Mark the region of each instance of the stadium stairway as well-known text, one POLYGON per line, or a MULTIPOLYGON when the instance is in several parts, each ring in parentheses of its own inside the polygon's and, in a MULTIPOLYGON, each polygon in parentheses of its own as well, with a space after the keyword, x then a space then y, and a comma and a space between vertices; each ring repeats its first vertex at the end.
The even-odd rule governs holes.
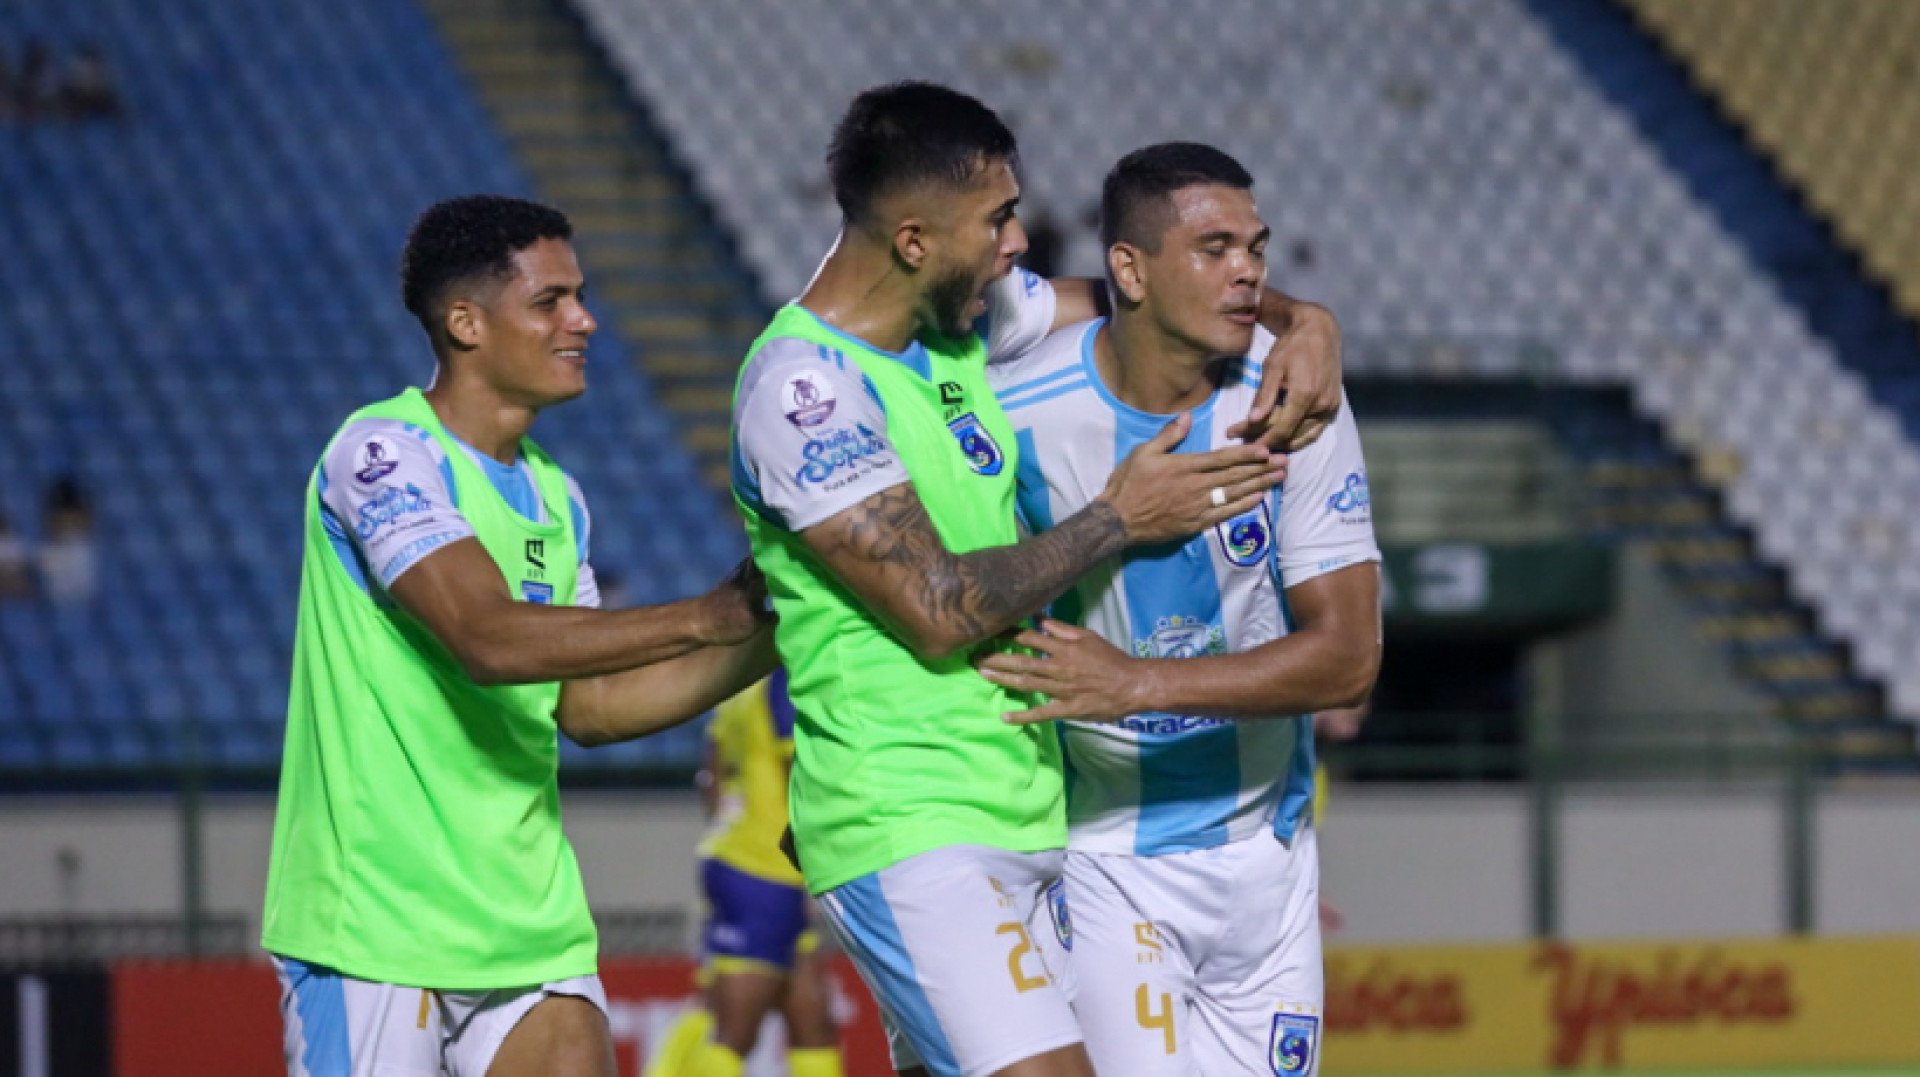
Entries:
POLYGON ((425 0, 461 66, 541 196, 571 216, 590 290, 616 314, 618 329, 678 423, 677 435, 711 489, 726 490, 728 430, 732 385, 738 362, 766 317, 755 285, 640 105, 629 98, 615 69, 562 0, 425 0))
MULTIPOLYGON (((1573 461, 1585 487, 1585 528, 1591 538, 1612 544, 1632 543, 1652 556, 1693 615, 1695 632, 1721 647, 1737 673, 1773 702, 1779 716, 1792 720, 1837 773, 1909 773, 1920 767, 1910 724, 1886 717, 1878 688, 1854 674, 1844 648, 1821 635, 1809 614, 1787 591, 1782 573, 1761 559, 1748 532, 1730 522, 1702 468, 1712 464, 1690 460, 1667 440, 1658 423, 1636 415, 1623 390, 1542 382, 1371 380, 1355 395, 1364 417, 1451 422, 1488 418, 1542 420, 1573 461)), ((1370 346, 1355 340, 1356 352, 1370 346)))
MULTIPOLYGON (((1770 99, 1803 89, 1809 70, 1832 69, 1834 58, 1822 51, 1832 35, 1806 35, 1791 5, 1713 6, 1729 21, 1790 23, 1795 70, 1771 69, 1745 88, 1735 85, 1705 39, 1682 31, 1671 5, 1654 0, 1528 0, 1529 9, 1605 95, 1626 113, 1667 165, 1745 251, 1777 284, 1781 295, 1899 417, 1909 441, 1920 439, 1920 332, 1900 308, 1895 288, 1920 297, 1920 276, 1907 246, 1898 245, 1888 221, 1867 219, 1888 200, 1842 209, 1826 185, 1833 170, 1815 171, 1775 136, 1784 121, 1763 110, 1787 111, 1784 103, 1770 99), (1763 104, 1758 85, 1775 87, 1763 104), (1850 247, 1844 231, 1859 241, 1850 247)), ((1891 107, 1847 112, 1853 143, 1911 144, 1908 111, 1891 107)))

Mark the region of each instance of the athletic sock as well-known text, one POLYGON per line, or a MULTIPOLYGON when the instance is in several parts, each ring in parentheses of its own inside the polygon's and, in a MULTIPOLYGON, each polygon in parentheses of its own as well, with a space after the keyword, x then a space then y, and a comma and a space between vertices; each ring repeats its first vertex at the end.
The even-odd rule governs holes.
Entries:
POLYGON ((744 1073, 744 1060, 725 1045, 709 1042, 703 1044, 699 1054, 691 1062, 687 1077, 741 1077, 744 1073))
POLYGON ((791 1049, 788 1054, 789 1070, 791 1077, 843 1077, 840 1055, 836 1048, 791 1049))
POLYGON ((690 1066, 711 1034, 713 1023, 712 1015, 702 1007, 696 1007, 684 1013, 671 1025, 644 1069, 645 1077, 696 1077, 697 1072, 690 1066))

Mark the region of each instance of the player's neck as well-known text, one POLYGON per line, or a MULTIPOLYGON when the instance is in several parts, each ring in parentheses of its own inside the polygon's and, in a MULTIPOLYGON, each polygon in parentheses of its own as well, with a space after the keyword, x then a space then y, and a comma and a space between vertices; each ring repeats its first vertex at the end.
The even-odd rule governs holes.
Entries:
POLYGON ((506 401, 484 384, 448 376, 446 369, 441 369, 423 394, 446 429, 465 444, 503 464, 512 465, 519 459, 519 444, 532 425, 538 409, 506 401))
POLYGON ((919 297, 909 276, 899 270, 888 252, 871 249, 871 245, 843 233, 797 302, 832 327, 884 351, 903 352, 917 334, 919 297))
POLYGON ((1094 354, 1099 374, 1110 391, 1125 404, 1151 414, 1174 415, 1204 403, 1217 388, 1217 368, 1209 354, 1167 337, 1146 319, 1117 312, 1096 336, 1094 354))

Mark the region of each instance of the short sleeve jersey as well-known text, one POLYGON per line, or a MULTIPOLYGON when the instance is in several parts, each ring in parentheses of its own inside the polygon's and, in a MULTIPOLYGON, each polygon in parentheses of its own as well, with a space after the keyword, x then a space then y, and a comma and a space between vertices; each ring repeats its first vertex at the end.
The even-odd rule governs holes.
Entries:
MULTIPOLYGON (((1287 481, 1258 508, 1177 546, 1130 550, 1115 563, 1091 572, 1053 607, 1054 616, 1087 626, 1129 653, 1142 657, 1171 658, 1242 652, 1282 636, 1289 630, 1284 590, 1343 567, 1380 558, 1371 524, 1365 465, 1351 409, 1344 406, 1338 419, 1314 445, 1291 456, 1287 481)), ((1064 724, 1070 846, 1094 852, 1152 855, 1213 847, 1270 828, 1288 837, 1310 805, 1314 767, 1309 718, 1283 717, 1238 721, 1182 714, 1139 714, 1114 724, 1064 724)), ((1020 357, 989 367, 990 379, 1015 431, 1020 465, 1016 497, 1024 527, 1043 532, 1099 494, 1117 463, 1174 417, 1143 413, 1119 400, 1102 381, 1091 350, 1102 319, 1062 329, 1020 357)), ((1231 360, 1213 397, 1193 410, 1193 428, 1178 452, 1203 452, 1229 444, 1223 432, 1250 408, 1272 336, 1259 329, 1248 357, 1231 360)))
MULTIPOLYGON (((366 418, 350 424, 333 443, 322 462, 319 484, 322 520, 336 556, 360 586, 374 594, 384 593, 399 577, 433 551, 475 533, 459 509, 449 460, 438 439, 414 424, 390 418, 366 418)), ((462 448, 511 507, 534 522, 550 522, 525 460, 509 466, 462 444, 462 448)), ((601 604, 596 581, 587 561, 591 520, 581 489, 570 474, 566 484, 580 564, 573 605, 595 607, 601 604)), ((541 595, 515 596, 537 602, 541 595)))

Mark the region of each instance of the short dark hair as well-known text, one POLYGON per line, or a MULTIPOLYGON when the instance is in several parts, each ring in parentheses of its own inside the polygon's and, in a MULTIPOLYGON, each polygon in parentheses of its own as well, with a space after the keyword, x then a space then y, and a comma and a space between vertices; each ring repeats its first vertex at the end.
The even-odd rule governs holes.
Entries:
POLYGON ((1244 190, 1253 187, 1253 177, 1233 157, 1210 145, 1186 142, 1169 142, 1146 147, 1125 155, 1107 174, 1102 187, 1100 236, 1103 249, 1122 241, 1154 254, 1170 222, 1170 199, 1175 192, 1195 185, 1219 185, 1244 190))
POLYGON ((435 310, 451 286, 480 277, 501 282, 513 276, 512 256, 543 239, 571 240, 573 228, 565 215, 552 207, 521 199, 496 195, 468 195, 438 202, 422 213, 411 228, 402 257, 401 275, 404 304, 437 343, 441 333, 435 322, 435 310))
POLYGON ((1017 159, 1017 142, 1012 132, 991 109, 975 98, 944 86, 922 81, 903 81, 868 89, 855 97, 833 132, 826 158, 834 197, 847 221, 865 221, 879 195, 931 180, 959 188, 969 183, 989 161, 1017 159))

